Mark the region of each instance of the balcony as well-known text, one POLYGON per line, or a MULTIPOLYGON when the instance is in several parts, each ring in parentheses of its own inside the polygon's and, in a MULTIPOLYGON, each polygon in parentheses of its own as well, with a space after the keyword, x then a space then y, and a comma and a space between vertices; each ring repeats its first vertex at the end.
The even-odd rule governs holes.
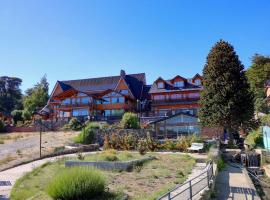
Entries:
POLYGON ((189 104, 196 103, 201 99, 198 97, 194 98, 190 98, 174 99, 170 99, 156 100, 152 100, 152 105, 168 105, 183 104, 189 104))
POLYGON ((75 103, 73 104, 60 104, 58 109, 66 109, 70 108, 83 107, 87 107, 92 105, 92 103, 75 103))

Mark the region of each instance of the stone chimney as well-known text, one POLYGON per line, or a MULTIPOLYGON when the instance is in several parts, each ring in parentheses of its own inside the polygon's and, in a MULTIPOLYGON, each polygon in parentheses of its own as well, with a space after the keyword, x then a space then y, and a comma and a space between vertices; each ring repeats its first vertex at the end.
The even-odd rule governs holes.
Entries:
POLYGON ((126 74, 124 70, 121 70, 120 72, 120 76, 124 78, 125 78, 126 74))

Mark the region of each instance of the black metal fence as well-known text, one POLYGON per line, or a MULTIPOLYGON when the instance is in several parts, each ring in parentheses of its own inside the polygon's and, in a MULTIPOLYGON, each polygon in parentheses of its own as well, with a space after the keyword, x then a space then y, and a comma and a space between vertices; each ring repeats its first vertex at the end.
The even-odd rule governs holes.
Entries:
POLYGON ((190 180, 182 184, 177 186, 173 189, 167 193, 157 199, 158 200, 192 200, 192 198, 200 192, 207 187, 210 187, 211 181, 212 181, 214 176, 213 167, 213 163, 211 160, 207 165, 202 172, 202 173, 190 180))

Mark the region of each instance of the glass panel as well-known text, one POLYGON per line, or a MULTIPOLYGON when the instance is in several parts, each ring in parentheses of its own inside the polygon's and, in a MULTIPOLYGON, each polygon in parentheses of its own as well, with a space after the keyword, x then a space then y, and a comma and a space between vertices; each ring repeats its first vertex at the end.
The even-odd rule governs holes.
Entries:
POLYGON ((120 90, 120 93, 125 95, 129 93, 127 89, 123 89, 125 90, 120 90))
POLYGON ((107 116, 105 117, 110 116, 110 110, 104 110, 104 116, 107 116))
POLYGON ((84 104, 88 104, 90 102, 90 98, 89 97, 85 97, 81 99, 83 105, 84 104))
POLYGON ((174 81, 174 86, 177 87, 184 87, 184 82, 182 81, 176 81, 175 83, 174 81))
POLYGON ((74 109, 72 112, 72 116, 76 116, 74 117, 79 116, 87 116, 89 113, 90 112, 86 109, 74 109))
POLYGON ((69 98, 67 98, 63 100, 62 103, 64 105, 70 105, 71 101, 71 99, 69 98))
POLYGON ((114 116, 122 116, 124 112, 124 110, 122 109, 114 109, 116 110, 111 110, 111 115, 114 116))
POLYGON ((110 104, 110 98, 108 97, 103 98, 104 102, 103 100, 103 104, 110 104))
POLYGON ((158 88, 161 88, 159 89, 164 88, 164 83, 162 82, 158 82, 158 88))

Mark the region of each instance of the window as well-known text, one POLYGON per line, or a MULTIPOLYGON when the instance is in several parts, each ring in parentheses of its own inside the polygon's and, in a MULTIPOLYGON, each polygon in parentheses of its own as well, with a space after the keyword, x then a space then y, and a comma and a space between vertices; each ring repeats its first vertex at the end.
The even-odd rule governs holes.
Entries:
POLYGON ((70 105, 71 101, 71 99, 69 98, 67 98, 63 100, 62 103, 64 105, 70 105))
POLYGON ((171 97, 171 99, 175 100, 176 99, 181 99, 182 98, 182 94, 172 94, 171 97))
POLYGON ((158 82, 157 87, 158 85, 159 90, 160 89, 164 88, 164 82, 158 82))
POLYGON ((89 113, 87 109, 74 109, 72 112, 72 116, 76 117, 77 116, 87 116, 89 113))
POLYGON ((191 98, 199 98, 200 96, 200 94, 198 93, 192 93, 188 94, 188 97, 191 98))
POLYGON ((129 94, 128 90, 126 89, 122 90, 120 90, 120 93, 125 95, 129 94))
POLYGON ((108 97, 103 98, 104 102, 103 100, 103 104, 110 104, 110 98, 108 97))
POLYGON ((124 110, 122 109, 114 109, 116 110, 111 110, 111 115, 114 116, 122 116, 124 112, 124 110))
POLYGON ((200 79, 196 79, 195 81, 195 85, 199 86, 200 84, 201 86, 201 80, 200 79))
POLYGON ((88 97, 84 97, 81 99, 83 105, 84 104, 88 104, 90 102, 90 98, 88 97))
POLYGON ((165 98, 165 96, 163 95, 155 95, 154 98, 154 100, 164 100, 165 98))
POLYGON ((72 105, 75 105, 76 103, 76 98, 73 98, 72 101, 72 105))
POLYGON ((110 116, 110 112, 111 114, 110 110, 104 110, 104 116, 106 117, 110 116))
POLYGON ((174 81, 174 86, 177 87, 184 87, 184 82, 182 81, 176 81, 175 83, 174 81))
POLYGON ((87 95, 83 93, 78 93, 77 95, 78 97, 85 96, 87 95))

